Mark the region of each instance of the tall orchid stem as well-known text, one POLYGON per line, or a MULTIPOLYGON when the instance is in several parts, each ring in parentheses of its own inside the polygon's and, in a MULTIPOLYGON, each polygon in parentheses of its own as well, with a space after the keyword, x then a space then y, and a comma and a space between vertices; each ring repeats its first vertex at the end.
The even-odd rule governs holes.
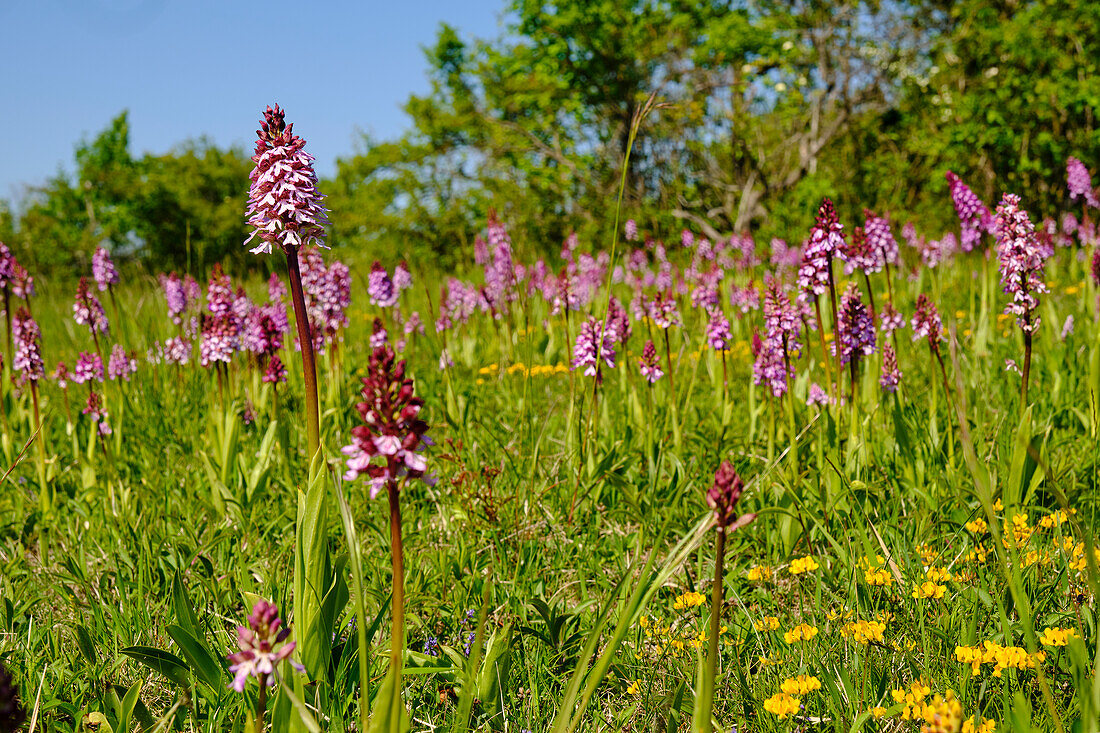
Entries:
POLYGON ((392 601, 392 633, 390 666, 395 675, 400 676, 403 659, 405 628, 404 560, 402 538, 402 523, 399 500, 400 487, 397 482, 391 479, 387 484, 390 515, 391 555, 393 580, 392 601))
POLYGON ((255 729, 256 733, 264 733, 265 725, 264 727, 267 702, 267 675, 260 673, 259 678, 260 686, 256 706, 256 710, 255 729))
MULTIPOLYGON (((838 304, 833 274, 832 260, 830 257, 827 268, 831 308, 833 337, 835 356, 837 371, 837 397, 839 402, 840 387, 839 383, 842 378, 842 372, 841 355, 837 340, 839 336, 838 304)), ((828 363, 828 356, 826 353, 826 360, 828 363)))
POLYGON ((714 579, 711 590, 711 605, 707 655, 701 690, 702 704, 700 709, 706 711, 705 720, 696 720, 696 733, 708 733, 711 729, 710 711, 713 705, 714 690, 718 661, 718 644, 721 627, 721 615, 724 599, 724 559, 726 528, 719 526, 717 530, 714 579))
POLYGON ((7 345, 7 351, 5 364, 10 365, 14 353, 13 346, 12 317, 12 310, 10 304, 10 288, 6 283, 3 288, 4 304, 6 323, 7 345))
POLYGON ((678 404, 678 395, 675 387, 669 332, 669 328, 664 328, 663 330, 666 347, 666 359, 668 366, 668 373, 671 397, 672 401, 671 406, 671 416, 673 424, 673 434, 674 444, 679 451, 681 444, 680 422, 678 404))
POLYGON ((868 273, 863 271, 866 286, 867 290, 870 308, 872 316, 872 322, 876 325, 879 321, 877 310, 875 306, 875 302, 873 290, 868 273))
POLYGON ((820 301, 819 296, 814 296, 814 302, 817 320, 820 345, 822 350, 822 360, 825 366, 826 378, 828 383, 829 393, 835 404, 839 404, 839 401, 835 384, 831 375, 831 363, 825 338, 820 301))
POLYGON ((31 380, 30 385, 33 408, 34 426, 37 437, 38 457, 38 469, 40 485, 40 502, 43 513, 47 514, 51 512, 53 507, 53 497, 47 482, 45 462, 46 454, 45 442, 42 428, 37 381, 31 380))
POLYGON ((293 247, 285 249, 292 300, 301 351, 305 392, 308 451, 310 465, 320 450, 319 408, 315 358, 312 335, 307 315, 297 252, 293 247))
MULTIPOLYGON (((1021 411, 1026 411, 1028 406, 1028 391, 1032 351, 1032 334, 1030 328, 1024 328, 1023 334, 1024 346, 1024 360, 1022 372, 1021 399, 1021 411)), ((1025 315, 1025 322, 1030 326, 1030 314, 1025 315)))
MULTIPOLYGON (((797 482, 799 474, 797 438, 793 391, 788 389, 786 398, 790 453, 790 461, 792 480, 792 490, 797 482)), ((787 337, 784 335, 784 363, 787 375, 791 374, 790 357, 787 348, 787 337)))

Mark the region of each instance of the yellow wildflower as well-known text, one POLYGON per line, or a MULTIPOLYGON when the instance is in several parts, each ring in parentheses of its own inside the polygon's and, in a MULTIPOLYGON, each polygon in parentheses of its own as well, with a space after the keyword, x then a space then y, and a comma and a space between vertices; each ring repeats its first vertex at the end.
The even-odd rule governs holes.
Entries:
POLYGON ((780 626, 779 618, 772 616, 766 616, 760 621, 754 621, 753 625, 756 631, 769 631, 778 630, 780 626))
POLYGON ((764 582, 772 579, 772 567, 765 565, 757 565, 750 569, 747 574, 747 579, 751 582, 764 582))
POLYGON ((943 597, 947 587, 932 581, 927 581, 914 587, 912 593, 912 597, 918 599, 930 599, 932 598, 939 599, 943 597))
POLYGON ((996 721, 989 719, 983 717, 976 727, 972 719, 967 719, 963 724, 962 729, 962 733, 993 733, 996 729, 996 721))
POLYGON ((798 558, 792 561, 789 567, 789 573, 794 576, 818 569, 819 565, 811 555, 806 557, 798 558))
POLYGON ((1067 521, 1069 516, 1076 514, 1076 509, 1071 509, 1068 514, 1064 511, 1060 509, 1049 515, 1042 517, 1039 523, 1041 527, 1048 529, 1058 527, 1067 521))
POLYGON ((979 517, 964 525, 968 532, 979 535, 984 534, 988 531, 988 523, 983 519, 979 517))
POLYGON ((764 706, 765 710, 775 715, 780 719, 784 719, 798 712, 801 706, 801 700, 783 692, 775 694, 764 702, 764 706))
POLYGON ((882 642, 886 624, 878 621, 868 621, 860 620, 845 624, 841 629, 841 633, 845 638, 849 638, 861 644, 868 644, 872 642, 882 642))
POLYGON ((869 585, 876 586, 890 586, 893 581, 891 574, 883 569, 869 569, 865 571, 865 580, 869 585))
POLYGON ((929 567, 925 572, 927 580, 937 583, 949 581, 953 579, 952 573, 948 570, 944 568, 929 567))
POLYGON ((820 681, 817 677, 804 675, 800 675, 794 678, 788 678, 782 682, 781 687, 782 692, 791 695, 804 695, 817 690, 821 689, 822 685, 820 681))
POLYGON ((891 694, 895 702, 903 705, 901 716, 903 720, 912 720, 917 718, 923 710, 923 701, 930 692, 930 688, 918 680, 913 682, 909 688, 892 689, 891 694))
POLYGON ((1048 646, 1062 647, 1066 646, 1069 640, 1073 638, 1079 638, 1076 630, 1072 628, 1062 628, 1052 627, 1044 630, 1039 640, 1041 644, 1048 646))
POLYGON ((640 680, 635 680, 627 687, 626 692, 631 695, 635 695, 639 694, 640 690, 640 680))
POLYGON ((817 635, 818 631, 817 627, 801 624, 784 633, 784 638, 787 644, 790 644, 801 641, 808 641, 812 639, 817 635))
POLYGON ((693 592, 689 592, 676 597, 673 607, 675 610, 679 610, 696 607, 705 603, 706 597, 699 593, 693 592))
POLYGON ((957 700, 953 691, 949 689, 944 696, 937 695, 930 703, 924 706, 923 714, 924 722, 921 728, 921 733, 958 733, 962 720, 962 712, 961 703, 957 700))
POLYGON ((982 545, 976 545, 967 552, 963 557, 964 560, 976 562, 983 565, 986 561, 988 552, 982 545))

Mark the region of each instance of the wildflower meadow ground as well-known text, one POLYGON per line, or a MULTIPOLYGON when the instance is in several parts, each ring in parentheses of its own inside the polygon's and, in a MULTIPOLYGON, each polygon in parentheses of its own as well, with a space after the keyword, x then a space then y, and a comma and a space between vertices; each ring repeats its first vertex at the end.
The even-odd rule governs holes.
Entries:
POLYGON ((1085 162, 1067 162, 1071 211, 1028 211, 1024 190, 984 203, 953 173, 946 174, 959 227, 942 233, 871 210, 847 222, 825 198, 812 228, 764 243, 743 232, 715 240, 695 231, 658 231, 615 211, 602 242, 566 238, 559 255, 541 259, 491 211, 459 271, 324 249, 328 212, 304 141, 275 106, 261 120, 248 199, 253 268, 147 274, 98 249, 87 272, 42 282, 0 248, 5 334, 0 411, 0 599, 0 731, 677 731, 1097 731, 1100 709, 1096 599, 1100 584, 1095 536, 1100 418, 1100 265, 1095 222, 1100 206, 1085 162))

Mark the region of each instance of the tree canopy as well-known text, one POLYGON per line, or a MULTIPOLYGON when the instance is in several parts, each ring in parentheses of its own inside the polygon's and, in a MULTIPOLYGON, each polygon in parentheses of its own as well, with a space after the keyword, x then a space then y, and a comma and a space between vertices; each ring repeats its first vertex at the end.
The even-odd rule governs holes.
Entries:
MULTIPOLYGON (((625 177, 626 214, 665 234, 686 227, 713 237, 742 232, 798 238, 823 195, 834 197, 844 218, 866 207, 919 218, 921 228, 949 227, 952 219, 943 173, 953 169, 988 201, 1011 189, 1041 213, 1065 205, 1065 158, 1073 154, 1092 166, 1100 160, 1095 111, 1100 95, 1100 4, 1075 0, 508 0, 498 39, 469 39, 445 24, 425 52, 431 90, 407 99, 410 128, 396 140, 363 139, 358 151, 339 160, 335 178, 321 184, 333 212, 330 243, 454 262, 466 256, 490 208, 508 224, 516 240, 552 252, 572 230, 590 238, 608 237, 632 124, 638 132, 625 177)), ((244 151, 219 149, 203 140, 186 143, 164 155, 133 158, 124 112, 96 137, 77 146, 75 175, 60 174, 38 189, 22 207, 0 206, 0 236, 48 267, 86 259, 99 242, 163 267, 242 256, 249 161, 244 151)))

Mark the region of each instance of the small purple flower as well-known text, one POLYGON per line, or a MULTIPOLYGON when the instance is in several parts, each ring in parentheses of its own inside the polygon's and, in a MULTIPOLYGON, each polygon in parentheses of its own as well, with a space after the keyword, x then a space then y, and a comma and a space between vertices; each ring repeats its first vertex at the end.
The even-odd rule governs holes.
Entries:
POLYGON ((681 233, 681 244, 684 248, 688 248, 692 247, 695 241, 694 234, 690 230, 684 229, 681 233))
POLYGON ((1095 208, 1100 208, 1100 203, 1092 187, 1090 171, 1077 157, 1070 156, 1067 160, 1066 166, 1067 172, 1067 186, 1069 190, 1071 199, 1083 198, 1085 205, 1095 208))
POLYGON ((624 226, 624 232, 626 241, 630 242, 634 242, 638 240, 638 228, 634 219, 628 219, 624 226))
POLYGON ((773 238, 770 242, 771 251, 770 260, 771 264, 778 270, 795 269, 799 268, 802 257, 802 253, 799 247, 789 247, 785 240, 778 238, 773 238))
POLYGON ((1061 334, 1061 338, 1064 342, 1074 332, 1074 317, 1072 314, 1067 316, 1063 324, 1061 334))
POLYGON ((574 370, 583 367, 585 376, 595 376, 598 384, 602 379, 602 364, 606 363, 608 367, 615 368, 615 360, 614 343, 609 329, 601 325, 594 316, 590 316, 581 326, 580 332, 576 338, 572 366, 574 370))
POLYGON ((137 362, 135 357, 131 354, 128 355, 123 347, 119 344, 115 344, 112 349, 109 359, 107 369, 108 378, 112 380, 121 379, 129 382, 131 374, 135 373, 137 369, 137 362))
POLYGON ((287 254, 309 244, 324 246, 324 227, 329 223, 321 194, 316 190, 317 178, 313 168, 313 157, 304 152, 305 140, 293 134, 293 124, 286 125, 284 112, 277 105, 266 109, 252 159, 256 166, 250 174, 251 182, 248 203, 248 225, 254 228, 245 244, 258 237, 260 242, 249 251, 253 253, 271 253, 273 246, 280 246, 287 254))
POLYGON ((347 326, 349 322, 345 312, 351 304, 351 281, 349 268, 343 262, 335 261, 327 270, 320 293, 317 298, 316 307, 320 312, 320 318, 325 324, 326 331, 331 338, 335 339, 340 331, 347 326))
POLYGON ((820 208, 808 242, 803 252, 798 275, 798 282, 804 296, 818 296, 827 292, 830 283, 832 258, 839 255, 843 258, 845 243, 842 225, 839 223, 835 209, 830 199, 825 198, 820 208))
POLYGON ((660 328, 664 330, 681 324, 681 318, 674 298, 666 292, 662 291, 649 303, 647 309, 649 318, 660 328))
POLYGON ((211 318, 205 316, 200 345, 200 364, 204 367, 208 367, 219 361, 229 363, 240 345, 239 335, 231 319, 227 316, 211 318))
POLYGON ((78 325, 87 325, 93 336, 100 333, 105 334, 108 330, 108 320, 100 301, 89 290, 87 278, 81 276, 73 306, 74 319, 78 325))
MULTIPOLYGON (((296 646, 296 642, 283 643, 290 634, 290 627, 280 628, 283 622, 275 605, 265 600, 258 600, 247 620, 248 626, 237 626, 237 642, 240 650, 226 657, 232 663, 229 669, 235 676, 229 688, 243 694, 249 676, 257 677, 262 685, 274 685, 274 670, 277 665, 292 654, 296 646)), ((300 672, 305 669, 291 659, 291 665, 300 672)))
POLYGON ((949 184, 950 194, 960 222, 962 234, 961 243, 963 251, 970 252, 980 240, 982 231, 992 233, 992 217, 987 206, 981 200, 958 176, 951 171, 947 171, 945 176, 949 184))
POLYGON ((353 442, 341 450, 348 458, 345 480, 351 481, 366 473, 370 480, 370 497, 375 498, 380 491, 404 475, 414 478, 422 477, 428 466, 421 452, 426 439, 427 423, 419 417, 424 401, 414 395, 413 381, 406 377, 406 362, 397 360, 393 351, 387 344, 374 350, 371 356, 367 376, 363 377, 362 400, 356 407, 364 423, 352 429, 353 442), (371 462, 375 458, 382 458, 384 465, 371 462))
POLYGON ((270 359, 261 380, 265 383, 278 384, 287 382, 287 371, 285 367, 278 356, 274 355, 270 359))
POLYGON ((214 317, 221 317, 230 314, 233 310, 233 305, 236 297, 233 291, 230 277, 224 272, 220 263, 215 263, 212 269, 207 288, 207 309, 214 317))
POLYGON ((20 308, 15 314, 12 324, 12 334, 15 352, 12 359, 12 369, 22 372, 23 377, 35 383, 45 375, 44 363, 40 352, 41 330, 26 308, 20 308))
POLYGON ((714 308, 708 311, 709 316, 707 325, 706 336, 708 344, 711 348, 717 351, 725 351, 729 349, 732 341, 732 337, 729 321, 720 309, 714 308))
POLYGON ((716 524, 720 532, 730 532, 747 525, 755 520, 757 514, 753 513, 737 516, 736 507, 744 489, 744 483, 728 459, 722 462, 715 473, 714 481, 706 495, 706 501, 709 508, 713 511, 716 524))
POLYGON ((81 352, 78 356, 72 374, 72 381, 77 384, 83 384, 93 381, 104 382, 104 368, 102 360, 97 353, 81 352))
POLYGON ((883 348, 883 362, 880 380, 880 385, 885 392, 892 393, 896 391, 902 377, 902 373, 898 364, 896 353, 890 343, 886 343, 883 348))
POLYGON ((823 406, 831 404, 832 400, 824 389, 816 382, 811 384, 809 388, 806 402, 807 406, 823 406))
POLYGON ((372 350, 380 348, 388 342, 388 333, 381 319, 376 317, 374 320, 372 331, 369 341, 369 345, 372 350))
POLYGON ((56 382, 59 388, 66 391, 68 385, 68 381, 70 378, 70 374, 64 362, 59 361, 52 375, 52 377, 56 382))
POLYGON ((864 229, 868 247, 879 253, 883 263, 891 265, 897 265, 899 261, 899 248, 897 242, 892 233, 889 220, 886 216, 879 216, 867 209, 863 209, 865 218, 864 229))
POLYGON ((614 343, 621 343, 625 344, 632 334, 632 330, 628 313, 619 300, 613 296, 609 300, 607 316, 607 330, 608 334, 614 343))
POLYGON ((1004 313, 1017 315, 1016 323, 1026 332, 1034 332, 1040 324, 1040 318, 1035 312, 1040 304, 1037 295, 1049 291, 1043 280, 1044 261, 1051 252, 1041 246, 1027 212, 1019 207, 1019 195, 1005 193, 997 209, 996 222, 997 250, 1004 292, 1013 296, 1004 313))
POLYGON ((412 276, 406 261, 401 260, 395 268, 392 280, 394 285, 400 292, 408 289, 412 287, 412 276))
POLYGON ((15 270, 18 265, 16 259, 10 249, 2 242, 0 242, 0 287, 8 287, 15 276, 15 270))
POLYGON ((913 342, 917 341, 923 338, 927 339, 933 351, 938 351, 939 342, 944 339, 942 321, 937 309, 930 299, 922 293, 918 297, 916 304, 915 312, 910 324, 913 331, 913 342))
POLYGON ((440 653, 438 639, 434 637, 429 636, 423 644, 423 653, 427 656, 438 657, 440 653))
POLYGON ((770 275, 765 275, 765 292, 763 308, 765 326, 767 331, 767 338, 781 345, 784 353, 797 355, 801 348, 800 341, 802 323, 797 310, 784 290, 782 284, 770 275))
POLYGON ((101 292, 106 291, 112 286, 120 283, 120 277, 107 249, 103 247, 98 247, 93 255, 92 262, 92 270, 93 276, 98 288, 101 292))
POLYGON ((163 347, 165 360, 169 363, 180 365, 184 365, 190 362, 191 354, 191 344, 180 337, 172 337, 165 340, 163 347))
POLYGON ((872 242, 867 236, 863 227, 854 227, 851 242, 844 250, 845 258, 845 273, 850 275, 858 270, 868 275, 879 272, 884 268, 885 258, 882 249, 872 242))
POLYGON ((27 299, 35 294, 34 278, 30 275, 26 269, 17 262, 13 264, 14 272, 10 283, 12 295, 17 298, 27 299))
POLYGON ((638 363, 639 372, 647 381, 651 385, 657 382, 665 374, 660 366, 659 358, 654 344, 652 340, 647 340, 638 363))
POLYGON ((893 332, 904 328, 905 323, 904 318, 894 307, 891 302, 887 301, 883 307, 880 316, 880 327, 884 335, 888 335, 893 332))
POLYGON ((875 350, 876 334, 873 319, 862 300, 858 286, 851 280, 841 299, 838 317, 838 341, 841 349, 840 356, 842 364, 847 364, 854 358, 858 360, 860 355, 872 355, 875 350))
POLYGON ((367 291, 371 304, 384 308, 393 307, 398 302, 399 291, 385 268, 377 260, 372 266, 368 279, 367 291))
POLYGON ((97 428, 100 435, 108 435, 113 432, 108 422, 108 412, 99 394, 94 391, 90 391, 86 406, 82 409, 82 414, 88 415, 97 428))
POLYGON ((160 282, 166 299, 169 317, 176 325, 182 324, 183 315, 187 309, 188 303, 187 293, 183 282, 174 272, 168 275, 160 275, 160 282))
POLYGON ((751 280, 743 289, 736 286, 731 289, 730 304, 742 314, 746 314, 760 308, 760 292, 751 280))
POLYGON ((758 385, 768 385, 776 399, 782 397, 788 391, 788 378, 794 375, 788 365, 789 361, 784 352, 782 341, 772 338, 766 338, 761 344, 753 366, 754 383, 758 385))

